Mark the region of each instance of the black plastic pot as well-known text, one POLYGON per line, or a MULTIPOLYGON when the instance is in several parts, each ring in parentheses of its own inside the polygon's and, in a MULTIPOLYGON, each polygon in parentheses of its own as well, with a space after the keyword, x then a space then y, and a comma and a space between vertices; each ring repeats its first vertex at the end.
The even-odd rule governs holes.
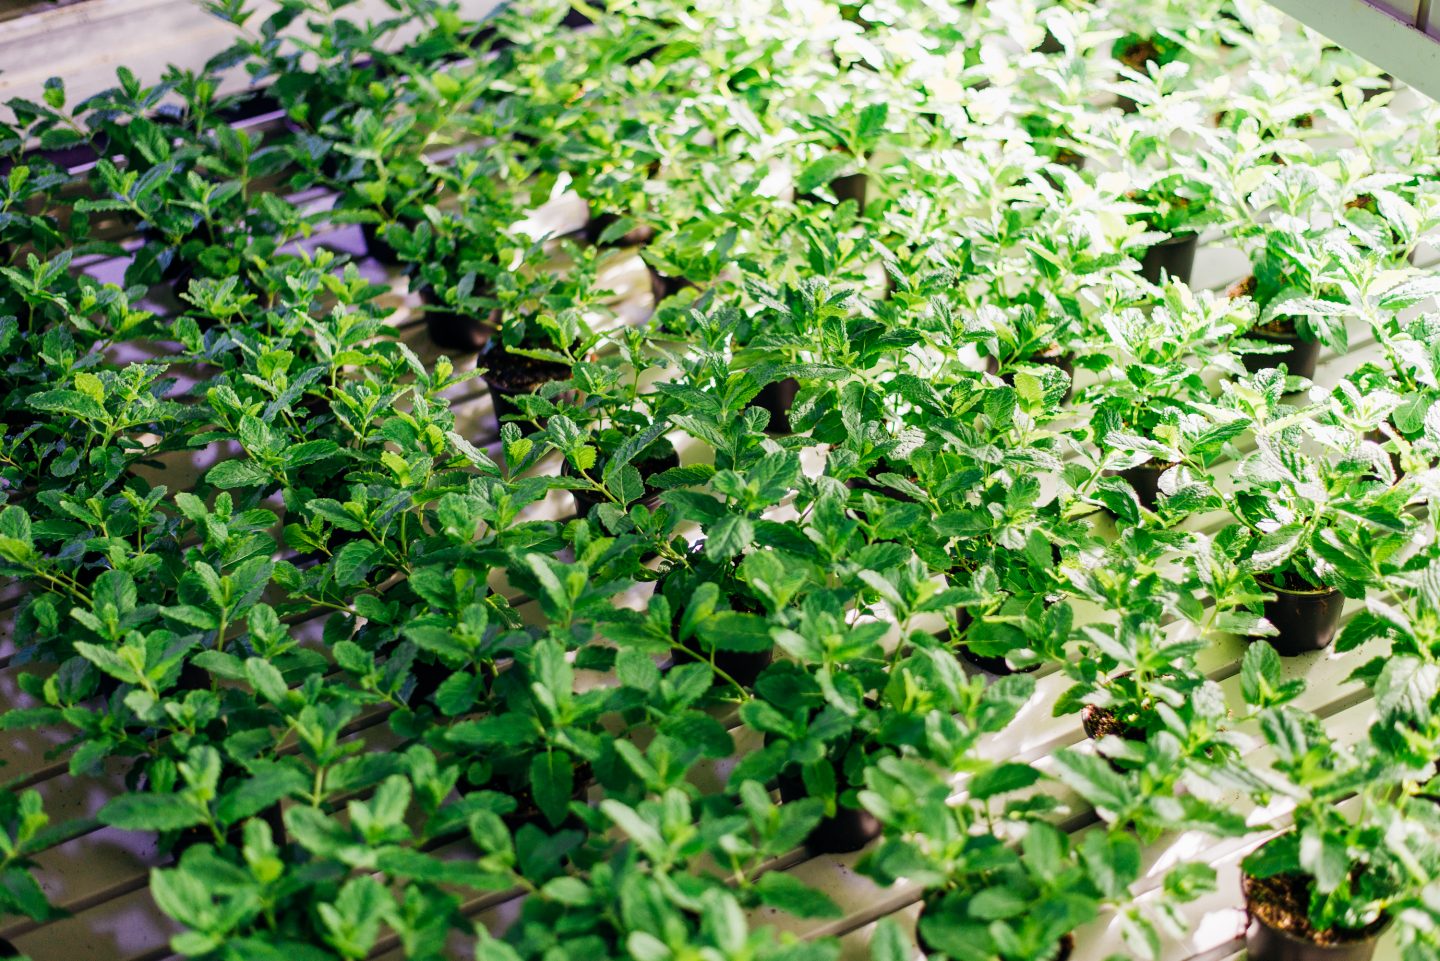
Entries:
MULTIPOLYGON (((1141 74, 1146 73, 1151 63, 1155 62, 1158 52, 1150 40, 1142 40, 1122 50, 1114 51, 1116 57, 1130 69, 1141 74)), ((1132 114, 1138 110, 1138 104, 1132 99, 1121 94, 1117 99, 1117 105, 1124 114, 1132 114)))
MULTIPOLYGON (((606 246, 617 247, 633 247, 646 245, 655 237, 655 229, 647 224, 637 224, 624 234, 607 242, 606 246)), ((593 245, 598 245, 604 232, 620 218, 616 213, 602 212, 591 215, 583 230, 584 234, 588 242, 593 245)))
POLYGON ((975 653, 968 645, 961 644, 957 646, 958 655, 968 663, 992 675, 999 676, 1007 676, 1019 673, 1034 673, 1039 667, 1038 663, 1019 669, 1012 667, 1005 656, 997 655, 992 656, 975 653))
MULTIPOLYGON (((994 676, 1006 676, 1018 673, 1032 673, 1040 668, 1038 663, 1021 669, 1011 667, 1005 655, 985 655, 976 653, 966 643, 962 642, 955 645, 956 652, 962 660, 994 676)), ((963 634, 971 623, 973 619, 969 611, 963 608, 957 608, 956 627, 957 633, 963 634)))
MULTIPOLYGON (((834 178, 829 184, 830 189, 838 202, 842 203, 847 200, 852 200, 856 203, 860 213, 864 213, 867 201, 868 185, 868 175, 862 171, 834 178)), ((803 194, 798 199, 813 203, 823 203, 822 199, 813 194, 803 194)))
POLYGON ((421 292, 421 299, 425 306, 424 315, 428 334, 433 343, 444 350, 462 353, 474 353, 484 347, 489 338, 489 332, 497 327, 500 317, 498 310, 492 311, 483 319, 451 308, 438 300, 433 291, 427 288, 421 292))
MULTIPOLYGON (((1072 383, 1062 399, 1062 403, 1070 399, 1073 392, 1073 381, 1074 375, 1073 356, 1070 352, 1048 351, 1031 356, 1026 362, 1031 364, 1055 367, 1065 373, 1072 383)), ((999 367, 997 358, 986 356, 986 370, 993 374, 998 372, 999 367)), ((1002 380, 1007 384, 1014 386, 1014 372, 1008 372, 1002 376, 1002 380)))
POLYGON ((188 290, 189 284, 195 273, 195 264, 185 259, 176 251, 169 262, 162 270, 160 276, 161 283, 169 286, 177 295, 188 290))
POLYGON ((1276 595, 1274 600, 1264 602, 1263 609, 1264 616, 1278 631, 1277 635, 1266 638, 1281 656, 1292 656, 1325 649, 1331 644, 1338 628, 1344 604, 1344 597, 1338 590, 1331 588, 1296 590, 1280 588, 1261 575, 1257 580, 1263 589, 1276 595))
POLYGON ((789 413, 799 390, 799 383, 792 377, 766 384, 752 401, 753 405, 761 407, 770 412, 771 418, 766 429, 768 433, 776 435, 789 434, 793 432, 789 417, 789 413))
POLYGON ((1160 492, 1159 483, 1164 472, 1174 465, 1169 463, 1157 464, 1151 461, 1121 471, 1107 472, 1114 476, 1118 476, 1127 481, 1133 488, 1141 505, 1153 511, 1157 505, 1160 492))
MULTIPOLYGON (((834 854, 856 852, 881 835, 882 825, 868 811, 837 805, 836 815, 824 817, 806 838, 805 845, 813 854, 834 854)), ((802 800, 808 796, 802 778, 794 775, 783 775, 777 780, 782 801, 788 802, 802 800)))
POLYGON ((1253 339, 1286 346, 1286 350, 1280 353, 1248 354, 1243 356, 1242 361, 1246 369, 1252 373, 1277 368, 1283 364, 1290 375, 1313 380, 1321 347, 1318 341, 1304 339, 1293 329, 1293 323, 1286 323, 1287 331, 1253 329, 1247 336, 1253 339))
POLYGON ((519 396, 535 392, 546 383, 569 378, 571 374, 569 367, 559 363, 512 355, 496 342, 490 342, 480 361, 486 369, 483 377, 491 398, 498 426, 504 422, 504 418, 521 412, 514 399, 519 396))
MULTIPOLYGON (((1249 918, 1245 936, 1247 958, 1251 961, 1370 961, 1387 920, 1383 919, 1364 932, 1345 932, 1354 936, 1323 944, 1276 926, 1264 914, 1273 914, 1278 905, 1267 909, 1257 909, 1264 896, 1264 884, 1275 879, 1258 879, 1242 874, 1242 886, 1249 918)), ((1297 926, 1299 930, 1309 929, 1306 924, 1297 926)))
POLYGON ((380 234, 381 225, 373 223, 362 223, 360 227, 365 244, 367 254, 373 259, 382 264, 391 267, 398 266, 401 262, 398 252, 380 234))
POLYGON ((695 283, 683 277, 671 277, 660 274, 652 267, 650 273, 652 292, 654 300, 657 305, 662 301, 677 294, 684 289, 698 287, 695 283))
POLYGON ((187 660, 182 667, 176 683, 181 690, 186 691, 209 690, 212 686, 212 677, 208 671, 187 660))
MULTIPOLYGON (((721 649, 715 651, 713 661, 714 667, 743 687, 748 688, 752 687, 762 671, 772 663, 774 658, 774 649, 759 651, 734 651, 721 649)), ((691 663, 699 661, 711 662, 710 654, 688 647, 681 647, 674 651, 674 664, 691 663)))
POLYGON ((1190 232, 1175 235, 1150 247, 1142 258, 1140 275, 1150 283, 1158 285, 1166 275, 1188 284, 1192 276, 1194 260, 1198 243, 1198 234, 1190 232))
POLYGON ((868 185, 868 177, 863 171, 837 178, 830 183, 831 190, 839 201, 854 200, 862 214, 866 208, 868 185))
POLYGON ((433 307, 426 310, 425 318, 429 337, 438 346, 445 350, 463 353, 476 353, 483 347, 488 337, 487 327, 472 315, 456 311, 433 307))
POLYGON ((409 673, 415 682, 409 701, 412 706, 417 706, 430 698, 447 679, 454 675, 455 671, 437 660, 433 661, 417 659, 412 662, 409 673))

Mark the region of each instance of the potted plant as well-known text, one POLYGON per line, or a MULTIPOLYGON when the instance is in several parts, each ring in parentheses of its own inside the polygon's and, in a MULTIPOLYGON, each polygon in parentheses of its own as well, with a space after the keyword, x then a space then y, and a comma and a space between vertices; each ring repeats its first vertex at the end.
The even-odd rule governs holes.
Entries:
MULTIPOLYGON (((1397 918, 1404 919, 1429 880, 1427 865, 1434 864, 1437 852, 1428 801, 1415 796, 1414 767, 1388 751, 1386 739, 1350 744, 1334 740, 1317 717, 1288 705, 1261 710, 1261 727, 1275 754, 1270 770, 1239 774, 1264 797, 1275 794, 1294 804, 1291 827, 1283 829, 1246 857, 1242 865, 1242 887, 1250 920, 1246 933, 1247 952, 1262 961, 1300 957, 1370 959, 1382 931, 1397 918), (1386 844, 1371 843, 1379 835, 1390 839, 1386 844)), ((1412 702, 1401 702, 1386 709, 1385 723, 1413 710, 1412 702)), ((1419 942, 1425 936, 1402 931, 1401 941, 1419 942)))
MULTIPOLYGON (((864 787, 863 773, 883 748, 879 733, 886 721, 888 710, 871 695, 860 694, 861 702, 842 709, 829 703, 810 667, 780 661, 756 681, 756 697, 742 705, 741 716, 749 726, 765 735, 765 751, 741 764, 731 776, 732 785, 753 778, 776 779, 781 802, 794 803, 809 797, 823 802, 823 816, 805 838, 806 847, 816 853, 842 853, 860 850, 880 835, 880 823, 858 803, 858 791, 864 787)), ((843 652, 827 652, 826 663, 834 653, 847 654, 849 674, 860 686, 883 678, 884 660, 871 632, 861 632, 843 652)), ((864 690, 845 681, 846 691, 853 695, 864 690)))
POLYGON ((1146 209, 1135 218, 1145 226, 1147 233, 1166 235, 1147 248, 1141 260, 1141 277, 1158 286, 1166 275, 1186 284, 1190 282, 1200 232, 1214 217, 1210 196, 1211 189, 1202 169, 1182 170, 1178 162, 1166 156, 1164 168, 1150 174, 1130 195, 1130 199, 1146 209))
MULTIPOLYGON (((1162 302, 1148 315, 1134 308, 1101 319, 1105 348, 1091 348, 1107 364, 1098 381, 1083 392, 1080 400, 1093 405, 1094 413, 1088 431, 1102 452, 1103 465, 1093 480, 1112 472, 1130 483, 1141 506, 1152 510, 1158 505, 1162 479, 1178 465, 1203 469, 1219 454, 1224 442, 1245 428, 1243 420, 1215 413, 1212 392, 1205 380, 1205 368, 1236 371, 1240 368, 1229 347, 1249 320, 1245 305, 1193 293, 1181 285, 1167 285, 1162 302), (1186 429, 1187 422, 1216 428, 1213 433, 1186 429)), ((1132 512, 1102 485, 1096 492, 1107 508, 1128 518, 1132 512)))
MULTIPOLYGON (((1027 303, 1021 302, 1007 311, 988 304, 980 308, 967 336, 980 346, 988 371, 997 374, 1008 383, 1013 384, 1015 370, 1034 366, 1055 368, 1072 381, 1074 376, 1074 355, 1066 346, 1074 337, 1075 320, 1043 303, 1027 303)), ((1068 384, 1060 400, 1068 399, 1070 392, 1068 384)))
POLYGON ((808 156, 800 165, 795 185, 796 199, 813 203, 833 198, 836 203, 852 202, 863 215, 867 208, 869 184, 868 158, 875 152, 885 134, 889 112, 889 103, 866 103, 859 110, 847 109, 837 116, 815 115, 808 119, 819 135, 818 143, 823 150, 817 155, 808 156), (823 187, 829 196, 823 197, 815 192, 823 187))
POLYGON ((1235 542, 1260 587, 1271 595, 1262 610, 1277 633, 1271 642, 1282 655, 1291 656, 1328 646, 1334 638, 1346 596, 1359 597, 1384 576, 1400 546, 1407 540, 1411 523, 1404 509, 1409 495, 1403 488, 1376 482, 1365 463, 1336 452, 1316 457, 1300 449, 1306 435, 1295 427, 1257 433, 1257 449, 1237 468, 1233 510, 1252 536, 1235 542))

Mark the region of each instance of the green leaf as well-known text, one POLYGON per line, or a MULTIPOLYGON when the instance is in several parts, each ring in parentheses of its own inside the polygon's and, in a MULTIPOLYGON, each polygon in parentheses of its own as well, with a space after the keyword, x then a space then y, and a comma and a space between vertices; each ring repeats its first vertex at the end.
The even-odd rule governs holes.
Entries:
POLYGON ((282 456, 286 467, 294 468, 322 460, 335 454, 341 449, 334 441, 324 440, 314 440, 300 443, 287 449, 282 456))
POLYGON ((124 683, 139 685, 140 677, 127 661, 113 650, 86 642, 77 641, 73 644, 76 652, 95 665, 106 674, 124 683))
POLYGON ((39 411, 67 414, 88 421, 104 422, 108 417, 105 408, 92 397, 79 391, 65 390, 51 390, 30 395, 26 400, 30 407, 39 411))
POLYGON ((770 650, 774 645, 771 635, 769 620, 757 615, 734 611, 721 611, 699 625, 699 634, 702 640, 716 649, 743 652, 756 652, 770 650))
POLYGON ((216 818, 223 825, 228 825, 253 816, 284 798, 303 794, 311 785, 306 775, 297 769, 277 764, 269 764, 245 776, 237 788, 226 792, 216 805, 216 818))
POLYGON ((150 874, 150 892, 156 903, 166 914, 185 925, 203 929, 214 913, 214 900, 210 889, 200 877, 185 869, 163 870, 155 869, 150 874))
POLYGON ((755 529, 753 521, 746 516, 735 514, 728 514, 706 528, 705 553, 720 559, 727 559, 736 555, 747 549, 755 538, 755 529))
POLYGON ((503 713, 457 724, 448 731, 447 739, 461 746, 488 748, 503 747, 516 747, 536 741, 540 737, 535 720, 527 715, 516 713, 503 713))
POLYGON ((1375 684, 1376 707, 1382 718, 1427 721, 1431 716, 1431 705, 1440 689, 1440 666, 1408 655, 1389 658, 1375 684))
POLYGON ((835 902, 825 894, 807 885, 792 875, 777 871, 770 871, 761 876, 756 885, 756 892, 763 903, 801 918, 837 918, 843 916, 843 912, 835 902))
POLYGON ((272 479, 268 472, 254 461, 237 459, 222 462, 212 467, 206 475, 206 482, 222 489, 229 489, 268 484, 272 479))
POLYGON ((914 945, 892 915, 881 919, 876 925, 870 941, 871 961, 914 961, 915 955, 914 945))
POLYGON ((562 751, 552 751, 538 754, 532 758, 530 769, 531 789, 536 805, 553 826, 559 826, 565 819, 574 788, 574 767, 569 755, 562 751))
POLYGON ((663 859, 666 846, 658 830, 642 817, 638 812, 619 801, 611 798, 606 798, 600 802, 600 810, 624 832, 649 856, 657 860, 663 859))
POLYGON ((796 178, 795 187, 796 194, 811 194, 820 187, 829 183, 855 164, 853 158, 841 151, 832 151, 820 157, 806 166, 796 178))
POLYGON ((618 679, 622 685, 645 691, 654 689, 660 682, 661 674, 652 657, 644 652, 632 649, 624 649, 619 652, 616 661, 616 671, 618 679))
POLYGON ((382 553, 380 546, 370 541, 353 541, 344 545, 336 554, 332 561, 336 584, 343 587, 362 582, 370 570, 374 562, 382 553))
POLYGON ((245 661, 246 675, 252 686, 265 700, 278 706, 287 703, 290 692, 279 670, 268 661, 261 658, 250 658, 245 661))
POLYGON ((205 812, 181 796, 164 794, 143 793, 125 795, 111 799, 97 814, 101 822, 124 830, 141 831, 173 831, 202 824, 208 819, 205 812))
POLYGON ((1133 795, 1125 777, 1114 770, 1106 759, 1098 755, 1067 749, 1057 753, 1054 759, 1061 772, 1061 779, 1079 793, 1096 808, 1113 813, 1126 810, 1133 795))
POLYGON ((1028 787, 1039 781, 1042 776, 1039 771, 1027 764, 1004 762, 976 776, 971 783, 970 792, 973 797, 983 801, 995 796, 1028 787))

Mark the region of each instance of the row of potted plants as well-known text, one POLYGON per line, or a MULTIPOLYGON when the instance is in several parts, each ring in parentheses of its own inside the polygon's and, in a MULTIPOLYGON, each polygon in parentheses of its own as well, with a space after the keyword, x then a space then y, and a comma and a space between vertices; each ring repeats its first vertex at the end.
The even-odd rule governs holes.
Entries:
MULTIPOLYGON (((1 226, 0 346, 7 354, 0 563, 25 584, 11 660, 28 700, 3 716, 7 729, 66 730, 72 772, 126 763, 102 823, 159 835, 176 860, 151 876, 155 905, 185 928, 171 947, 192 958, 363 958, 387 942, 414 958, 445 957, 454 930, 479 939, 479 957, 834 955, 839 947, 760 928, 756 908, 822 920, 846 909, 773 865, 802 845, 814 854, 864 850, 860 870, 923 901, 918 943, 934 957, 1032 959, 1064 956, 1087 921, 1113 913, 1134 956, 1159 957, 1189 902, 1217 884, 1205 858, 1181 858, 1142 911, 1136 896, 1150 847, 1183 830, 1264 841, 1244 864, 1256 957, 1295 957, 1296 946, 1364 954, 1390 923, 1410 958, 1432 956, 1434 698, 1432 473, 1439 430, 1430 276, 1409 262, 1435 223, 1432 116, 1390 111, 1379 73, 1255 4, 985 3, 944 10, 907 4, 580 9, 592 24, 560 30, 570 6, 511 9, 480 26, 430 2, 363 26, 338 7, 289 1, 265 19, 238 3, 219 7, 245 38, 204 72, 145 87, 123 70, 115 90, 72 106, 56 81, 42 103, 11 102, 1 226), (1377 717, 1359 741, 1323 722, 1343 698, 1290 676, 1281 658, 1334 646, 1374 692, 1377 717), (1035 698, 1091 737, 1044 767, 992 751, 1035 698), (402 276, 440 355, 428 361, 394 334, 376 260, 402 276), (603 270, 640 252, 656 309, 640 327, 621 324, 603 270), (1248 256, 1251 276, 1225 293, 1190 288, 1195 249, 1209 237, 1248 256), (559 237, 532 210, 578 193, 590 218, 559 237), (1320 350, 1344 351, 1374 345, 1339 381, 1313 384, 1320 350), (1259 832, 1236 812, 1235 792, 1258 805, 1283 797, 1291 811, 1259 832), (497 422, 476 435, 458 415, 480 377, 497 422), (512 921, 490 932, 475 913, 503 896, 524 898, 512 921), (1095 829, 1067 834, 1060 790, 1096 812, 1095 829), (1235 637, 1247 638, 1236 692, 1214 678, 1235 637), (199 453, 212 466, 182 490, 156 482, 199 453), (218 78, 238 64, 268 86, 230 95, 218 78), (93 276, 121 257, 123 282, 93 276)), ((54 834, 35 792, 14 792, 3 809, 3 906, 41 921, 53 916, 30 870, 54 834)))

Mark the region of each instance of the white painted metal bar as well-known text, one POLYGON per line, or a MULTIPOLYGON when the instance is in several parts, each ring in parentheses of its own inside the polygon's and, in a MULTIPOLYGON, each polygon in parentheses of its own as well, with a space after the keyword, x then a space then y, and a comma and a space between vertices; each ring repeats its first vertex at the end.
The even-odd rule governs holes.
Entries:
POLYGON ((1440 6, 1429 0, 1269 0, 1272 4, 1343 47, 1365 58, 1431 98, 1440 99, 1440 6))

